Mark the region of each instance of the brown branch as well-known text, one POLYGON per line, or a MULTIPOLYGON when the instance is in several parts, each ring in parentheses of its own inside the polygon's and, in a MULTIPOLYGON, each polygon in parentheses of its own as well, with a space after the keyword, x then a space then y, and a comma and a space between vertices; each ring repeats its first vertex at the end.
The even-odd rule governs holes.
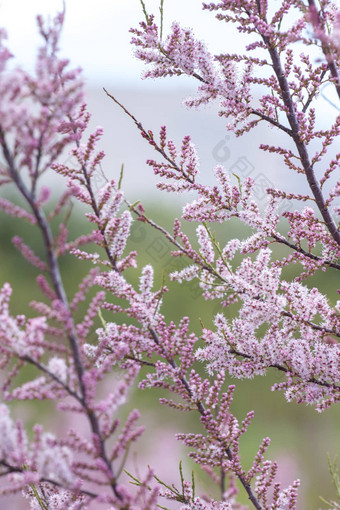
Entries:
MULTIPOLYGON (((332 81, 334 84, 337 94, 340 100, 340 78, 330 46, 327 42, 317 35, 321 42, 322 53, 323 52, 326 59, 327 65, 329 70, 332 77, 332 81)), ((325 36, 326 36, 321 18, 319 13, 316 7, 314 0, 308 0, 309 7, 313 10, 317 18, 318 27, 317 28, 323 32, 325 36)))
MULTIPOLYGON (((257 510, 263 510, 263 508, 258 501, 254 492, 250 484, 246 480, 244 476, 240 473, 236 472, 237 477, 247 493, 249 499, 256 509, 257 510)), ((190 387, 190 385, 185 376, 178 376, 185 389, 188 395, 193 401, 196 405, 197 409, 201 416, 206 416, 206 410, 204 405, 201 401, 197 401, 194 397, 190 387)), ((163 352, 164 357, 173 369, 177 371, 178 366, 172 358, 168 358, 167 354, 162 347, 161 342, 155 330, 150 327, 149 332, 152 338, 156 344, 163 352)), ((225 449, 228 460, 232 462, 234 458, 231 449, 228 447, 225 449)), ((220 438, 216 438, 223 444, 224 439, 220 438)))
MULTIPOLYGON (((163 234, 167 240, 171 243, 187 257, 191 258, 187 251, 180 245, 168 231, 149 218, 142 214, 125 199, 125 201, 131 210, 146 223, 163 234)), ((271 237, 280 243, 284 244, 307 257, 317 261, 322 260, 321 258, 311 254, 291 243, 284 238, 271 233, 271 237)), ((331 334, 340 337, 340 333, 321 326, 319 326, 309 321, 303 321, 304 324, 310 326, 312 329, 331 334)), ((201 264, 201 269, 207 271, 218 279, 227 284, 226 280, 218 273, 213 268, 206 265, 202 262, 201 264)), ((340 269, 340 265, 326 261, 325 260, 325 265, 336 269, 340 269)), ((283 311, 282 314, 289 317, 298 322, 302 322, 292 314, 283 311)), ((198 264, 197 260, 193 261, 198 264)), ((260 301, 261 297, 257 297, 260 301)))
MULTIPOLYGON (((290 129, 282 124, 261 112, 253 108, 248 108, 249 113, 260 117, 261 119, 266 121, 283 131, 290 136, 292 136, 292 133, 290 129)), ((208 84, 207 80, 206 80, 196 72, 187 75, 190 76, 205 84, 208 84)), ((171 63, 176 65, 173 59, 171 59, 163 48, 159 48, 160 51, 171 63)), ((218 90, 219 95, 226 99, 230 99, 226 95, 224 91, 222 92, 218 90)), ((240 100, 236 100, 237 105, 241 103, 240 100)), ((183 74, 187 74, 182 71, 181 72, 183 74)))
POLYGON ((0 135, 3 154, 8 166, 8 171, 10 176, 25 199, 33 212, 42 235, 47 257, 50 275, 57 298, 62 302, 69 314, 71 322, 71 330, 68 335, 68 337, 81 394, 81 403, 87 415, 93 433, 98 439, 100 447, 100 456, 106 465, 109 471, 112 475, 110 483, 112 489, 115 495, 118 499, 123 499, 117 488, 117 482, 110 462, 107 455, 104 440, 101 435, 99 422, 94 412, 88 406, 86 400, 86 389, 83 381, 84 371, 78 339, 74 322, 69 308, 69 304, 63 284, 58 261, 53 248, 53 236, 48 222, 41 207, 37 206, 32 195, 28 190, 21 177, 16 167, 10 151, 6 142, 4 133, 0 125, 0 135))
POLYGON ((183 176, 188 182, 192 183, 195 181, 185 173, 184 170, 179 167, 166 153, 155 141, 148 131, 146 131, 142 124, 132 114, 112 95, 104 88, 104 92, 132 119, 144 138, 154 147, 156 151, 160 153, 165 160, 179 173, 183 175, 183 176))
MULTIPOLYGON (((266 45, 272 61, 273 68, 278 80, 282 93, 282 98, 285 106, 288 110, 287 118, 290 125, 290 129, 254 109, 250 109, 250 113, 258 116, 282 130, 291 136, 295 143, 309 185, 321 214, 333 239, 340 245, 340 233, 327 208, 320 187, 309 159, 308 153, 305 144, 300 140, 299 133, 299 126, 294 107, 290 94, 288 82, 282 68, 279 55, 276 49, 272 44, 268 36, 261 34, 262 38, 266 45)), ((340 85, 339 76, 333 60, 333 64, 328 62, 329 68, 333 78, 339 84, 337 90, 340 98, 340 85)), ((190 75, 204 83, 208 83, 201 76, 196 73, 190 75)), ((261 15, 260 3, 257 1, 259 14, 261 15)), ((117 104, 121 106, 127 114, 131 116, 117 101, 113 98, 117 104)), ((161 52, 171 61, 164 50, 161 52)), ((309 0, 309 2, 314 2, 314 0, 309 0)), ((137 121, 134 119, 137 125, 137 121)))
MULTIPOLYGON (((310 384, 314 384, 331 389, 340 390, 340 386, 338 385, 320 381, 313 377, 306 380, 303 380, 301 376, 297 373, 288 368, 278 364, 271 364, 266 368, 274 368, 285 373, 290 374, 298 378, 304 382, 310 384)), ((232 348, 229 352, 232 354, 239 356, 243 358, 248 359, 253 361, 253 357, 248 354, 240 352, 232 348)))
MULTIPOLYGON (((303 113, 305 113, 310 105, 314 98, 316 93, 317 93, 318 89, 316 86, 311 93, 310 93, 304 106, 302 110, 303 113)), ((322 79, 323 79, 326 73, 326 70, 325 70, 321 73, 320 78, 320 84, 322 83, 322 79)))
MULTIPOLYGON (((4 460, 0 460, 0 465, 1 465, 7 469, 8 471, 0 474, 0 476, 6 476, 7 474, 14 473, 24 473, 25 469, 24 468, 12 466, 5 461, 4 460)), ((60 483, 49 478, 43 477, 41 477, 39 483, 43 482, 51 484, 57 487, 65 489, 65 487, 65 486, 60 483)), ((79 493, 92 498, 97 498, 99 494, 96 494, 90 491, 80 489, 76 489, 75 493, 79 493)), ((69 487, 66 487, 69 490, 73 491, 75 490, 69 487)))
MULTIPOLYGON (((312 165, 310 161, 306 145, 300 138, 299 131, 299 124, 294 104, 291 97, 289 85, 281 64, 280 56, 276 48, 268 36, 261 34, 263 40, 266 45, 272 61, 274 71, 276 75, 281 91, 283 103, 287 109, 287 119, 290 125, 294 142, 300 157, 300 160, 304 170, 306 178, 319 210, 325 222, 330 234, 338 245, 340 245, 340 233, 326 205, 319 183, 317 179, 312 165)), ((261 15, 259 1, 258 4, 259 14, 261 15)))
POLYGON ((277 241, 277 242, 285 245, 296 251, 304 256, 316 261, 323 261, 325 266, 331 267, 340 270, 340 264, 334 263, 330 261, 324 260, 322 258, 315 255, 306 251, 302 248, 298 247, 298 246, 293 244, 283 237, 276 234, 271 234, 271 237, 277 241))
POLYGON ((68 394, 74 398, 82 405, 83 405, 83 400, 81 396, 73 390, 58 377, 56 375, 49 371, 47 367, 41 363, 35 360, 29 356, 25 355, 26 356, 20 356, 19 359, 28 363, 29 363, 37 368, 42 372, 46 374, 53 380, 63 388, 68 394))

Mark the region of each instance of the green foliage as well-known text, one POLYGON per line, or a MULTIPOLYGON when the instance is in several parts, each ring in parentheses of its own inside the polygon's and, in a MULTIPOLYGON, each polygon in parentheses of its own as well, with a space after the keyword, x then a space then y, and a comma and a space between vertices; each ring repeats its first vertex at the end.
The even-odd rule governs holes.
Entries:
POLYGON ((320 498, 323 502, 327 504, 331 510, 336 510, 340 509, 340 486, 339 469, 337 465, 337 456, 335 456, 333 462, 332 461, 330 456, 329 454, 327 455, 328 461, 329 471, 331 476, 334 487, 336 492, 337 502, 329 500, 324 499, 326 498, 320 497, 320 498))

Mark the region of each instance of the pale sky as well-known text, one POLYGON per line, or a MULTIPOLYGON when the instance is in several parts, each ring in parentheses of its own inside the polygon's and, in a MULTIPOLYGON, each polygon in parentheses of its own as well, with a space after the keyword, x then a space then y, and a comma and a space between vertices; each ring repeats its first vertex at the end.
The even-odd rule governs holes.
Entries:
MULTIPOLYGON (((144 18, 139 0, 66 0, 66 17, 61 44, 62 56, 70 59, 73 66, 82 68, 89 87, 108 86, 113 83, 124 86, 150 88, 158 87, 164 90, 168 84, 171 89, 174 85, 174 79, 164 84, 164 80, 157 80, 156 84, 148 80, 142 83, 139 76, 146 67, 134 58, 130 43, 131 35, 129 29, 137 26, 144 18)), ((37 46, 41 43, 37 32, 35 18, 37 14, 53 16, 57 11, 62 9, 62 0, 0 0, 0 26, 5 27, 9 37, 8 46, 16 58, 16 62, 32 70, 37 46)), ((249 37, 239 34, 232 25, 217 21, 213 13, 201 10, 202 0, 164 0, 164 35, 174 20, 179 21, 183 27, 192 27, 197 38, 204 40, 212 53, 233 52, 244 52, 244 43, 249 44, 249 37)), ((160 0, 144 0, 148 13, 154 13, 158 22, 160 0)), ((176 80, 176 88, 192 87, 192 79, 184 77, 176 80)), ((331 101, 336 101, 334 92, 330 86, 325 92, 331 101)), ((330 111, 334 108, 328 101, 324 101, 326 110, 330 111)))
MULTIPOLYGON (((143 16, 139 0, 66 0, 66 18, 61 46, 63 56, 70 58, 73 65, 82 67, 89 82, 98 85, 108 81, 117 81, 123 84, 138 82, 143 66, 133 57, 130 42, 129 27, 137 27, 143 16)), ((36 45, 40 44, 36 29, 35 18, 36 14, 52 15, 62 8, 62 0, 0 0, 0 26, 7 28, 9 39, 9 47, 20 63, 27 67, 33 64, 36 45)), ((212 52, 237 51, 239 42, 231 34, 229 25, 226 31, 225 24, 217 21, 212 13, 201 11, 201 0, 164 0, 165 30, 175 19, 185 27, 193 27, 197 36, 207 42, 212 52)), ((145 0, 148 12, 154 13, 159 20, 159 0, 145 0)))
MULTIPOLYGON (((148 128, 158 131, 160 125, 167 124, 171 135, 181 137, 190 133, 200 148, 200 156, 205 175, 209 175, 207 169, 219 162, 214 155, 217 146, 225 143, 231 156, 224 164, 232 165, 238 158, 247 156, 259 176, 264 172, 280 177, 281 161, 276 170, 273 158, 264 166, 262 153, 257 150, 261 135, 268 141, 273 135, 276 146, 278 133, 263 126, 264 132, 256 132, 246 138, 237 139, 233 136, 225 142, 225 120, 218 117, 214 108, 200 112, 188 111, 181 106, 182 99, 195 93, 198 84, 191 79, 182 77, 165 80, 141 81, 140 76, 144 66, 133 57, 130 41, 129 27, 137 27, 143 16, 139 0, 66 0, 66 18, 61 46, 62 56, 70 59, 73 66, 83 68, 87 82, 88 100, 94 123, 103 125, 106 135, 104 148, 110 157, 105 167, 118 172, 123 161, 127 166, 127 181, 130 174, 135 189, 135 174, 128 173, 140 168, 140 162, 155 155, 140 156, 146 145, 131 121, 108 101, 102 90, 103 86, 118 93, 119 97, 148 128)), ((62 0, 0 0, 0 25, 7 29, 9 37, 9 48, 16 57, 16 62, 30 70, 33 66, 37 46, 41 43, 37 34, 35 18, 38 13, 52 16, 62 8, 62 0)), ((164 0, 165 30, 175 20, 185 27, 192 27, 197 37, 204 40, 212 53, 243 52, 245 37, 235 33, 232 26, 216 20, 213 14, 201 10, 202 0, 164 0)), ((338 113, 337 108, 331 105, 330 100, 337 102, 331 86, 322 91, 319 101, 322 114, 320 127, 328 127, 329 121, 338 113)), ((154 13, 159 20, 159 0, 144 0, 149 14, 154 13)), ((138 192, 145 186, 150 187, 144 173, 140 172, 138 192)))
MULTIPOLYGON (((183 76, 176 79, 158 80, 154 82, 147 80, 142 82, 140 78, 145 66, 134 58, 129 29, 137 26, 144 18, 142 11, 140 0, 66 0, 66 17, 61 44, 62 56, 70 59, 73 67, 82 67, 88 87, 108 87, 112 84, 132 88, 148 88, 152 90, 167 90, 167 87, 192 88, 192 79, 183 76)), ((37 46, 41 43, 36 28, 36 15, 52 16, 62 8, 64 0, 0 0, 0 26, 5 27, 9 37, 8 46, 16 58, 15 63, 23 65, 27 70, 32 70, 37 46)), ((244 51, 244 46, 250 42, 249 37, 238 33, 232 24, 217 21, 213 13, 202 11, 202 0, 164 0, 164 35, 168 33, 169 26, 175 20, 185 27, 192 27, 197 38, 204 40, 212 53, 239 53, 244 51)), ((321 93, 321 100, 326 113, 334 113, 334 105, 338 104, 332 87, 328 87, 321 93)), ((160 0, 144 0, 148 13, 155 14, 158 23, 160 0)), ((296 45, 295 52, 300 51, 296 45)))

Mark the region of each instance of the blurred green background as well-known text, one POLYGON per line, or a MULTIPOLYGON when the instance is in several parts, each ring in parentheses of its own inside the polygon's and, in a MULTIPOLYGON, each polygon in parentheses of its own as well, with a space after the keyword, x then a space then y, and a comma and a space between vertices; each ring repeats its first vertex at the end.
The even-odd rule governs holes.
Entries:
MULTIPOLYGON (((269 390, 272 384, 282 380, 281 374, 271 369, 266 376, 244 381, 229 378, 227 383, 236 384, 236 388, 232 411, 241 421, 252 408, 255 412, 255 417, 246 434, 241 441, 241 453, 244 467, 249 468, 262 438, 269 436, 273 440, 266 458, 279 461, 279 475, 285 486, 298 477, 302 480, 298 508, 314 510, 325 507, 318 497, 336 498, 327 466, 327 452, 333 457, 340 449, 339 421, 340 411, 338 406, 319 414, 313 408, 286 402, 283 394, 269 390)), ((201 331, 200 319, 206 327, 212 326, 212 318, 220 309, 217 302, 205 302, 200 295, 198 284, 194 281, 181 285, 169 282, 168 273, 185 266, 185 259, 171 259, 170 252, 172 248, 160 233, 139 222, 134 222, 128 249, 138 250, 138 269, 127 270, 132 283, 137 284, 141 267, 151 262, 155 269, 155 288, 160 287, 164 273, 165 282, 170 291, 164 298, 163 312, 168 319, 177 322, 185 315, 190 317, 192 330, 199 336, 201 331)), ((136 466, 133 461, 134 455, 138 457, 138 466, 156 464, 156 471, 160 477, 169 475, 164 465, 176 466, 182 458, 187 479, 191 479, 191 468, 195 469, 197 488, 213 494, 214 490, 200 469, 185 459, 185 451, 170 447, 180 458, 171 461, 164 456, 169 454, 169 445, 175 444, 172 434, 179 432, 201 430, 197 414, 180 413, 160 405, 157 400, 164 392, 152 390, 143 391, 136 389, 131 400, 122 410, 123 417, 136 405, 142 413, 141 422, 148 426, 139 446, 130 451, 131 472, 136 466)), ((29 301, 43 299, 34 281, 39 271, 30 266, 13 246, 10 239, 15 235, 20 235, 39 255, 44 256, 39 234, 35 228, 20 220, 9 218, 0 212, 0 285, 7 281, 14 287, 10 310, 14 314, 26 313, 31 316, 36 314, 28 306, 29 301)), ((15 416, 24 418, 29 428, 38 420, 55 429, 60 425, 52 403, 25 402, 13 405, 15 416)), ((68 254, 60 260, 65 285, 69 296, 73 296, 81 279, 92 266, 86 262, 80 262, 68 254)), ((167 209, 163 203, 144 204, 148 216, 164 227, 171 228, 175 216, 180 217, 180 205, 167 209)), ((331 270, 312 279, 310 285, 319 287, 327 292, 333 302, 336 298, 336 282, 331 270)), ((240 223, 231 222, 216 228, 221 244, 234 237, 245 237, 248 233, 240 228, 240 223)), ((74 211, 70 225, 71 239, 91 229, 80 212, 74 211)), ((172 480, 163 479, 179 485, 179 473, 174 471, 172 480)), ((185 227, 188 233, 194 238, 195 223, 185 227)), ((246 505, 247 500, 241 489, 240 501, 246 505)), ((116 320, 112 315, 105 313, 105 320, 116 320)), ((93 327, 90 340, 95 341, 96 335, 93 327)), ((286 271, 285 278, 293 275, 286 271)))

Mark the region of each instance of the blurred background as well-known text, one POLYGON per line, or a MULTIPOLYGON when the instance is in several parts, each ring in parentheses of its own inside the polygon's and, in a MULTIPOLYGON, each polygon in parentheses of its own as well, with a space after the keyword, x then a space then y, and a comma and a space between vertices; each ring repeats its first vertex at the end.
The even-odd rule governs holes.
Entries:
MULTIPOLYGON (((198 111, 188 110, 181 105, 184 98, 194 95, 197 85, 193 80, 184 77, 155 81, 144 81, 139 78, 144 67, 133 57, 129 29, 144 19, 139 0, 67 0, 66 5, 66 18, 61 48, 62 55, 70 59, 72 66, 83 68, 86 82, 86 101, 92 114, 91 129, 98 125, 103 126, 105 133, 100 145, 107 154, 102 166, 107 178, 118 178, 122 163, 125 167, 123 186, 129 201, 142 200, 148 215, 164 226, 171 226, 175 216, 179 216, 186 197, 165 195, 155 189, 156 180, 144 160, 156 157, 139 133, 132 122, 103 92, 103 86, 128 108, 144 126, 157 134, 161 125, 167 124, 169 137, 179 143, 188 133, 197 146, 201 165, 201 182, 213 183, 212 170, 216 164, 222 164, 231 172, 243 178, 249 175, 256 181, 256 198, 262 207, 265 203, 265 188, 272 187, 303 193, 306 189, 302 177, 287 173, 280 158, 260 152, 258 148, 259 143, 286 144, 287 140, 277 131, 264 126, 239 139, 225 129, 226 121, 218 117, 218 105, 198 111)), ((286 403, 282 394, 270 392, 271 385, 281 380, 281 376, 273 372, 266 377, 247 381, 228 381, 237 386, 232 411, 241 421, 250 409, 255 409, 255 419, 241 442, 241 452, 245 467, 249 466, 263 437, 270 436, 273 440, 267 457, 279 461, 279 478, 285 486, 299 476, 302 482, 298 508, 314 510, 324 507, 318 497, 335 498, 327 465, 327 451, 333 456, 340 451, 340 439, 338 431, 340 412, 336 407, 319 415, 311 408, 286 403)), ((147 430, 139 444, 130 453, 128 471, 135 473, 150 465, 164 481, 179 484, 178 462, 183 459, 185 475, 190 479, 193 466, 186 459, 186 451, 174 438, 174 432, 199 431, 196 417, 177 413, 159 406, 154 392, 141 392, 137 390, 132 400, 142 412, 141 423, 147 424, 147 430)), ((10 240, 15 234, 29 240, 37 253, 42 252, 39 236, 18 220, 10 220, 0 213, 0 285, 7 280, 13 285, 12 313, 32 313, 27 304, 30 299, 42 299, 35 285, 36 273, 12 247, 10 240)), ((0 0, 0 24, 7 29, 10 49, 17 59, 12 63, 33 70, 36 49, 40 43, 36 28, 35 17, 37 13, 52 16, 62 8, 62 2, 55 0, 0 0)), ((197 37, 204 39, 212 52, 242 52, 244 39, 229 27, 217 22, 211 13, 201 11, 201 2, 194 1, 164 0, 165 34, 173 19, 193 28, 197 37)), ((177 322, 184 314, 190 317, 193 330, 200 335, 200 318, 206 327, 211 325, 214 314, 219 310, 215 303, 205 303, 200 296, 197 283, 191 282, 180 287, 165 281, 172 291, 165 297, 164 314, 177 322)), ((166 274, 178 268, 169 256, 171 248, 158 233, 141 224, 133 225, 130 243, 139 253, 139 268, 150 262, 155 266, 156 285, 160 285, 164 269, 166 274)), ((41 419, 47 428, 63 430, 68 421, 51 412, 53 405, 29 402, 14 406, 14 416, 23 418, 29 427, 41 419)), ((75 261, 72 257, 64 257, 62 267, 68 291, 72 296, 89 265, 75 261)), ((325 125, 337 112, 330 89, 324 89, 320 96, 321 125, 325 125)), ((325 291, 335 303, 337 287, 333 272, 327 271, 320 282, 318 278, 308 283, 325 291)), ((248 235, 233 222, 218 229, 222 244, 232 237, 248 235)), ((89 228, 81 214, 75 214, 72 225, 74 237, 89 228)), ((198 468, 194 467, 198 486, 209 493, 214 491, 198 468)), ((159 1, 146 0, 147 11, 158 16, 159 1)), ((10 510, 28 507, 9 498, 3 508, 10 510)), ((131 280, 136 283, 140 269, 130 272, 131 280)), ((188 225, 188 233, 193 233, 196 225, 188 225)), ((98 179, 98 189, 105 182, 98 179)), ((289 202, 284 208, 294 207, 289 202)))

